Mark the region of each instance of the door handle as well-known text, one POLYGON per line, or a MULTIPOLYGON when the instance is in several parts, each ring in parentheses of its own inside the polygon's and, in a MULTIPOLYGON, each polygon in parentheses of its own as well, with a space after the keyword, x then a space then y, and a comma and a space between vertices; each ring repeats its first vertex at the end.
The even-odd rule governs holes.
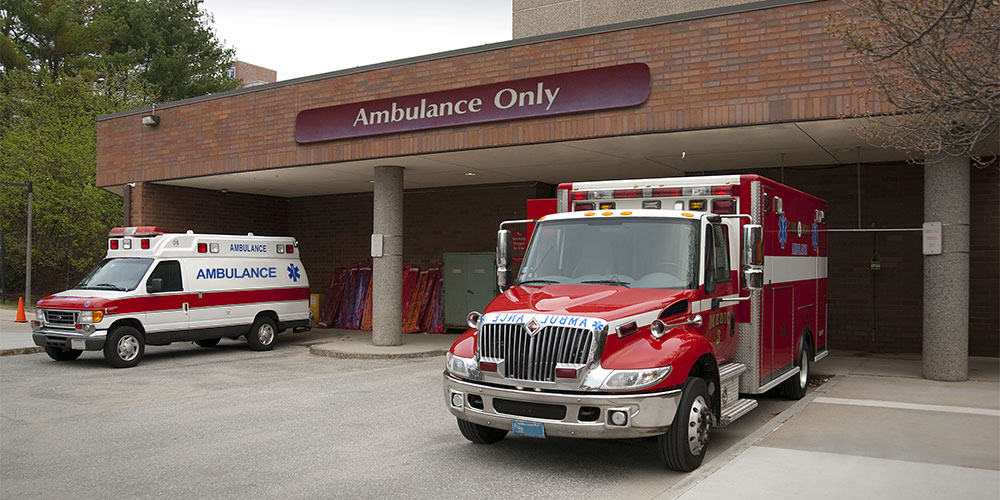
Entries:
POLYGON ((182 304, 183 311, 185 312, 189 312, 189 303, 186 302, 182 304))

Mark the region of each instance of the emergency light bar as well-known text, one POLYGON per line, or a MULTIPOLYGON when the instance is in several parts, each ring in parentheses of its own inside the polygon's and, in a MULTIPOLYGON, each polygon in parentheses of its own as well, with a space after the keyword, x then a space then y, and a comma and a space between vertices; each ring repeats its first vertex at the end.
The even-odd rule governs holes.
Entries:
POLYGON ((639 187, 616 189, 571 190, 571 184, 562 184, 560 188, 560 199, 568 199, 568 209, 572 211, 603 210, 612 210, 616 208, 616 200, 641 199, 641 208, 646 209, 671 208, 677 210, 691 210, 721 214, 732 214, 736 212, 736 202, 734 198, 738 193, 735 185, 694 186, 678 187, 639 187), (664 204, 661 198, 678 198, 681 197, 700 197, 689 201, 677 200, 664 204), (723 195, 728 198, 709 198, 723 195))
POLYGON ((115 227, 110 230, 108 236, 111 237, 138 236, 158 236, 164 234, 163 230, 156 226, 141 226, 137 227, 115 227))
POLYGON ((647 188, 583 190, 575 190, 570 193, 570 200, 575 202, 580 201, 599 200, 622 199, 700 196, 730 196, 735 195, 735 185, 720 185, 718 186, 702 186, 647 188))

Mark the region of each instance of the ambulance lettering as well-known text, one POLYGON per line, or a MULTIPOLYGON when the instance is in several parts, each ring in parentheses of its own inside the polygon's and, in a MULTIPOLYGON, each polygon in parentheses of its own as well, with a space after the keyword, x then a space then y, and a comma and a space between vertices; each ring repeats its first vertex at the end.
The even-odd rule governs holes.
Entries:
POLYGON ((267 253, 267 245, 265 244, 234 243, 230 245, 230 251, 233 252, 262 253, 267 253))
POLYGON ((241 270, 237 268, 207 268, 199 269, 195 279, 235 279, 258 278, 277 278, 277 271, 275 267, 246 267, 241 270))
POLYGON ((731 318, 731 311, 721 311, 709 314, 709 319, 707 333, 706 337, 711 339, 713 330, 715 330, 715 338, 714 343, 718 345, 721 343, 722 336, 729 327, 731 318))

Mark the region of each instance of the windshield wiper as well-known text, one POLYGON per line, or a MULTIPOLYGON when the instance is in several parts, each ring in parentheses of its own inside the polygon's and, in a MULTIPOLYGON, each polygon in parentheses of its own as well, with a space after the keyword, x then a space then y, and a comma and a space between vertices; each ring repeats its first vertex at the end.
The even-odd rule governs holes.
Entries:
POLYGON ((583 284, 600 284, 620 286, 628 288, 630 283, 624 282, 617 278, 611 278, 613 279, 597 280, 587 280, 580 282, 583 284))
POLYGON ((124 291, 127 289, 112 283, 97 283, 99 284, 92 285, 92 287, 101 288, 110 288, 119 291, 124 291))
POLYGON ((523 285, 530 283, 554 284, 558 284, 559 281, 547 279, 534 279, 522 281, 517 283, 518 286, 523 285))

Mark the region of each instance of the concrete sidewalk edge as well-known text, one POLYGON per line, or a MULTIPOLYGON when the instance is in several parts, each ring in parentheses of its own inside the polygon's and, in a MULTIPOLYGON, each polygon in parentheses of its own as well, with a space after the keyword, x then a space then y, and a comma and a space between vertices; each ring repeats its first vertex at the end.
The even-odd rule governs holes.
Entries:
MULTIPOLYGON (((309 352, 314 355, 344 359, 402 359, 436 357, 445 355, 449 350, 435 347, 428 349, 421 349, 415 350, 410 346, 381 347, 370 345, 360 346, 364 349, 342 349, 337 345, 347 343, 325 343, 309 347, 309 352), (376 351, 396 349, 396 352, 378 352, 376 351)), ((352 345, 348 344, 345 348, 352 345)))
POLYGON ((812 391, 791 406, 769 420, 755 431, 738 442, 708 463, 689 473, 681 480, 654 497, 655 500, 675 500, 702 481, 713 475, 740 455, 778 429, 786 422, 800 412, 817 397, 825 393, 839 382, 842 377, 834 376, 826 383, 812 391))
POLYGON ((7 356, 19 355, 28 354, 35 354, 44 352, 44 348, 36 346, 37 347, 27 347, 4 349, 0 350, 0 357, 7 356))

